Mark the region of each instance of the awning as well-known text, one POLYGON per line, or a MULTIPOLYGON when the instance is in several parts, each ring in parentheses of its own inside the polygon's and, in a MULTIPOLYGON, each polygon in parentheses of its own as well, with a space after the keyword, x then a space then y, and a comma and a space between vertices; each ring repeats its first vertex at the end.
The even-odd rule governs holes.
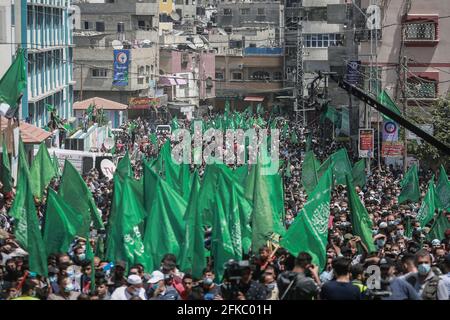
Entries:
MULTIPOLYGON (((27 123, 23 121, 20 121, 19 129, 20 133, 23 143, 28 144, 39 144, 44 141, 52 135, 52 133, 35 126, 27 123)), ((0 131, 6 135, 10 134, 12 140, 12 122, 8 126, 8 121, 5 117, 1 117, 0 126, 1 127, 0 131)), ((11 148, 8 149, 11 150, 11 148)))
POLYGON ((127 105, 119 103, 115 101, 113 101, 98 97, 95 97, 81 101, 75 102, 73 105, 73 109, 76 110, 86 110, 90 107, 88 106, 94 105, 98 108, 101 108, 105 110, 125 110, 129 107, 127 105))
POLYGON ((162 86, 174 86, 178 84, 174 78, 166 77, 161 77, 159 81, 159 85, 162 86))
POLYGON ((184 79, 177 78, 176 81, 178 84, 179 85, 186 85, 187 83, 188 82, 184 79))
POLYGON ((248 96, 244 98, 244 101, 259 102, 263 102, 265 98, 260 96, 248 96))

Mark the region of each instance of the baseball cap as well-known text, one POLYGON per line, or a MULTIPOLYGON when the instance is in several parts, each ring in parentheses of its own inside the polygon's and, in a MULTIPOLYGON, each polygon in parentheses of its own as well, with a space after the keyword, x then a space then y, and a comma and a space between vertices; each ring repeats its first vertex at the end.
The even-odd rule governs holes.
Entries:
POLYGON ((133 285, 135 285, 142 284, 142 280, 140 276, 136 275, 130 275, 127 280, 128 284, 133 285))
POLYGON ((148 283, 154 284, 165 279, 164 276, 164 274, 160 271, 153 271, 150 276, 148 283))

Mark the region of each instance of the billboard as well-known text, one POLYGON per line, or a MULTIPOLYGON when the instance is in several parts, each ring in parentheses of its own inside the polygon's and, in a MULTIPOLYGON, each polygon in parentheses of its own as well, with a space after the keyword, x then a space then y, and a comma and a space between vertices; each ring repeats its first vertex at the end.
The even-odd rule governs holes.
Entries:
POLYGON ((403 142, 387 142, 387 141, 382 143, 382 152, 381 156, 383 157, 387 157, 398 158, 403 157, 404 150, 404 146, 403 142))
POLYGON ((391 120, 385 120, 383 123, 383 132, 382 130, 383 136, 383 141, 390 142, 394 142, 398 141, 398 136, 399 128, 397 123, 391 120))
POLYGON ((353 85, 357 85, 360 80, 360 76, 361 72, 360 71, 361 61, 349 61, 347 64, 347 71, 346 78, 347 82, 353 85))
POLYGON ((374 129, 359 129, 359 157, 364 158, 372 158, 374 153, 374 129))
POLYGON ((128 76, 128 72, 130 57, 130 51, 128 50, 114 50, 114 68, 113 81, 113 85, 118 86, 127 86, 129 80, 128 76))
POLYGON ((161 106, 160 98, 140 97, 136 97, 134 98, 130 98, 129 101, 129 109, 134 110, 147 110, 151 108, 157 108, 161 106))

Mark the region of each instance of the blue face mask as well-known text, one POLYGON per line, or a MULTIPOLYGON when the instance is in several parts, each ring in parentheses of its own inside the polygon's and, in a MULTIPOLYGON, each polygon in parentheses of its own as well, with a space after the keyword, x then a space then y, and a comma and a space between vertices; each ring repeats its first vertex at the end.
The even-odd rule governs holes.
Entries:
POLYGON ((86 256, 83 252, 83 254, 78 255, 78 259, 81 261, 85 260, 85 256, 86 256))
POLYGON ((155 290, 157 290, 159 286, 159 285, 157 282, 156 284, 152 285, 152 289, 155 290))
POLYGON ((207 277, 203 279, 203 283, 206 285, 210 286, 213 282, 214 281, 210 278, 207 278, 207 277))
POLYGON ((427 275, 430 272, 431 268, 430 264, 422 264, 418 266, 418 270, 419 274, 425 276, 423 275, 427 275))
POLYGON ((374 235, 378 234, 378 229, 372 229, 372 234, 374 235))

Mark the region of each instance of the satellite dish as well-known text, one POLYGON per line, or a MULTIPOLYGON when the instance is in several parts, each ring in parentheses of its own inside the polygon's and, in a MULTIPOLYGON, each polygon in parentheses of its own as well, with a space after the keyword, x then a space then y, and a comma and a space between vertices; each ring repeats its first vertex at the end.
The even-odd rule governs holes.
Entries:
POLYGON ((193 43, 189 42, 186 43, 188 47, 194 50, 198 49, 197 48, 193 43))
POLYGON ((108 179, 112 179, 113 177, 113 175, 116 169, 116 167, 112 161, 108 159, 103 159, 100 164, 100 167, 102 172, 108 179))
POLYGON ((105 137, 104 144, 105 148, 109 150, 113 148, 114 146, 114 139, 111 137, 107 137, 106 139, 105 137))
POLYGON ((121 41, 117 40, 113 40, 112 43, 111 42, 113 48, 117 50, 119 50, 123 49, 123 45, 121 41))
POLYGON ((170 13, 170 15, 171 19, 175 21, 179 21, 180 20, 180 16, 177 12, 173 11, 170 13))
POLYGON ((198 38, 194 38, 193 41, 196 47, 198 48, 202 48, 204 45, 204 44, 202 40, 198 38))

